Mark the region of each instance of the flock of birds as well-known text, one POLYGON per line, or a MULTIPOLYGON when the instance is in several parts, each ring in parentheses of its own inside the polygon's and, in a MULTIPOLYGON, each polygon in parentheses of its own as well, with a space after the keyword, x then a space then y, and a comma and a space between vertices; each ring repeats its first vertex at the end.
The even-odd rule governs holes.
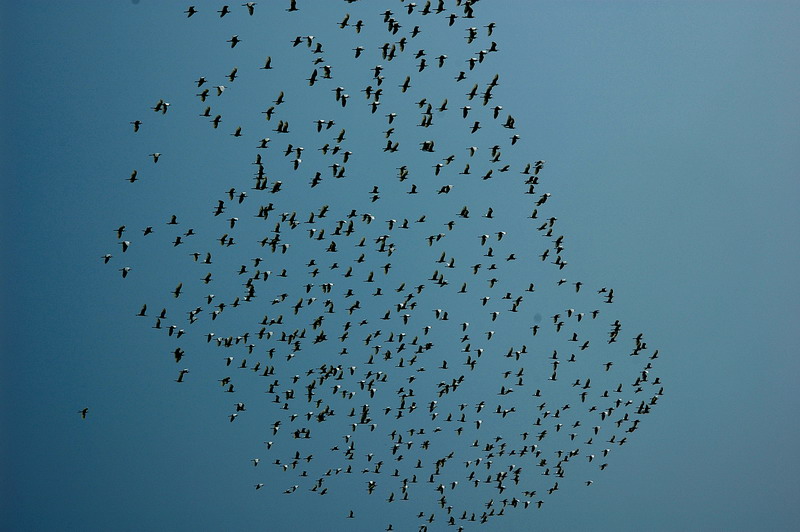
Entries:
MULTIPOLYGON (((346 0, 340 19, 322 22, 339 34, 325 41, 301 31, 292 41, 260 43, 255 35, 235 34, 218 46, 231 49, 224 74, 199 72, 191 92, 155 99, 148 113, 131 121, 131 134, 158 139, 158 129, 177 112, 195 114, 193 136, 214 141, 232 169, 227 177, 192 175, 192 181, 213 180, 218 196, 184 214, 158 213, 135 229, 129 220, 112 230, 116 244, 101 260, 121 273, 123 288, 153 265, 152 241, 161 239, 157 262, 169 262, 170 286, 154 294, 137 290, 136 318, 163 337, 165 351, 176 363, 174 382, 217 389, 232 406, 225 423, 259 423, 270 415, 260 455, 251 459, 255 489, 286 496, 319 496, 342 489, 354 502, 340 517, 352 520, 378 503, 400 505, 422 531, 449 525, 460 530, 494 521, 507 513, 540 508, 561 491, 589 485, 663 396, 662 380, 653 373, 658 351, 648 347, 643 335, 626 331, 612 313, 615 290, 569 278, 565 239, 543 185, 546 163, 527 159, 522 134, 513 116, 498 103, 502 78, 490 66, 501 49, 495 23, 479 21, 478 0, 381 1, 346 0), (242 82, 258 85, 258 125, 227 101, 242 82), (192 380, 198 365, 216 373, 215 379, 192 380)), ((262 17, 299 30, 316 14, 302 2, 291 0, 283 7, 253 2, 211 10, 187 7, 188 25, 203 17, 262 17)), ((170 153, 152 152, 121 186, 158 188, 162 160, 203 155, 170 153)), ((385 530, 408 529, 406 524, 386 522, 385 530)))

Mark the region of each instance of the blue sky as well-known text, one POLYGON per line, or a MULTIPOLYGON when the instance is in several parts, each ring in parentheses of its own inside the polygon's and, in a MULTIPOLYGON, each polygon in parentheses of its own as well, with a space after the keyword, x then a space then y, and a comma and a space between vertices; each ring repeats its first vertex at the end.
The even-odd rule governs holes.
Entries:
MULTIPOLYGON (((611 321, 620 319, 627 348, 640 331, 659 356, 651 373, 664 381, 665 394, 625 445, 614 448, 604 472, 585 462, 588 446, 552 496, 533 461, 516 460, 546 504, 488 521, 506 530, 790 530, 797 521, 797 480, 794 322, 798 311, 798 162, 798 5, 791 2, 536 2, 484 0, 475 5, 476 23, 460 20, 450 29, 441 15, 407 17, 399 2, 387 2, 407 31, 419 23, 424 32, 394 61, 381 60, 377 47, 389 39, 376 2, 300 2, 300 12, 287 14, 288 2, 259 2, 252 18, 238 4, 222 19, 216 3, 196 4, 200 12, 187 20, 184 4, 141 2, 6 3, 2 31, 3 105, 4 373, 2 433, 3 520, 13 530, 323 530, 418 529, 417 511, 437 512, 435 484, 411 490, 413 502, 383 502, 396 487, 386 473, 328 476, 325 498, 307 490, 319 474, 341 465, 346 411, 365 402, 340 403, 331 424, 315 426, 315 440, 298 444, 287 432, 271 433, 278 414, 261 376, 223 363, 226 356, 257 358, 205 342, 205 335, 256 334, 261 316, 283 308, 288 330, 307 327, 326 296, 313 289, 318 300, 295 319, 290 308, 303 293, 309 257, 329 265, 326 242, 307 239, 305 228, 282 230, 291 252, 277 256, 254 243, 271 232, 279 212, 297 210, 299 219, 326 203, 333 214, 317 227, 330 235, 347 207, 376 215, 371 225, 357 219, 358 234, 371 239, 389 233, 398 251, 389 259, 369 248, 367 265, 388 295, 402 281, 426 283, 410 325, 432 324, 433 350, 419 379, 419 409, 424 411, 438 379, 468 376, 459 394, 440 398, 442 416, 463 401, 520 410, 507 418, 486 414, 477 439, 495 433, 515 442, 537 414, 536 388, 546 393, 548 408, 568 401, 586 431, 595 418, 579 410, 567 375, 613 380, 592 357, 614 357, 622 379, 636 378, 641 363, 604 343, 611 321), (552 330, 532 339, 529 328, 539 314, 545 329, 553 312, 599 306, 602 314, 578 329, 593 345, 575 366, 562 362, 560 380, 548 383, 550 348, 565 357, 571 346, 552 330), (211 324, 208 304, 197 327, 180 315, 210 294, 230 305, 246 279, 235 271, 257 255, 274 274, 253 305, 227 309, 211 324), (518 144, 476 99, 469 105, 483 129, 471 135, 459 110, 473 82, 483 88, 496 72, 501 76, 492 98, 515 118, 518 144), (536 258, 549 243, 526 217, 542 192, 552 193, 540 215, 557 217, 554 236, 565 234, 565 270, 536 258), (487 308, 477 299, 490 275, 472 276, 469 266, 489 263, 478 236, 507 230, 502 242, 493 238, 500 285, 487 308), (267 170, 285 189, 271 198, 250 189, 257 139, 271 137, 267 170), (344 179, 329 177, 331 157, 316 150, 344 127, 351 156, 344 179), (488 348, 476 374, 463 369, 460 337, 448 332, 464 320, 470 322, 470 341, 488 348), (334 78, 308 87, 312 49, 289 42, 297 35, 314 35, 334 78), (499 49, 473 72, 464 60, 477 51, 463 39, 470 24, 478 27, 482 47, 495 40, 499 49), (386 80, 379 110, 372 116, 360 90, 370 82, 374 64, 383 64, 386 80), (294 445, 315 456, 306 481, 271 464, 294 454, 294 445), (291 143, 304 146, 300 170, 293 171, 282 134, 272 131, 278 118, 292 121, 291 143), (420 98, 449 103, 430 130, 418 127, 420 98), (437 267, 454 281, 470 280, 470 300, 426 280, 437 267), (535 196, 526 195, 519 168, 535 160, 546 160, 535 196), (494 142, 514 170, 481 181, 494 142), (499 398, 503 370, 525 366, 525 386, 499 398), (180 341, 150 328, 162 307, 186 334, 180 341), (448 55, 447 67, 418 73, 412 51, 424 46, 432 65, 440 52, 448 55), (383 153, 386 114, 396 108, 398 153, 383 153), (520 292, 532 281, 537 288, 513 316, 499 295, 520 292), (202 104, 194 81, 201 76, 226 90, 202 104), (366 23, 362 34, 336 26, 347 12, 366 23), (198 116, 209 103, 223 116, 219 130, 198 116), (437 140, 435 155, 413 147, 429 130, 437 140), (480 145, 470 176, 460 175, 470 145, 480 145), (520 364, 502 356, 508 346, 531 348, 520 364), (284 90, 287 100, 268 123, 262 113, 284 90), (251 215, 270 200, 278 210, 263 224, 251 215), (580 294, 554 284, 561 277, 586 283, 580 294), (234 375, 238 392, 228 395, 215 381, 234 375), (452 152, 457 158, 437 177, 431 167, 452 152), (123 224, 132 247, 123 254, 115 230, 123 224), (412 230, 389 229, 385 220, 410 218, 412 230), (191 251, 214 253, 213 265, 192 262, 191 251), (177 248, 170 241, 191 226, 197 233, 177 248), (333 98, 336 85, 352 95, 344 109, 333 98), (614 304, 604 305, 596 289, 614 287, 614 304), (249 192, 242 205, 224 194, 231 187, 249 192), (160 98, 172 103, 166 116, 149 110, 160 98), (335 120, 337 126, 316 134, 315 119, 335 120), (379 481, 377 500, 365 494, 368 477, 379 481), (434 322, 434 308, 450 311, 450 324, 434 322), (215 240, 227 231, 238 244, 223 249, 215 240), (443 242, 427 247, 422 236, 446 232, 443 242), (452 271, 435 262, 441 252, 457 261, 452 271), (326 171, 318 188, 307 187, 317 167, 326 171), (239 400, 248 406, 232 424, 228 418, 239 400), (412 169, 409 181, 396 179, 401 164, 412 169), (365 58, 354 61, 352 47, 363 42, 365 58), (226 216, 212 216, 219 199, 226 201, 226 216), (408 94, 398 88, 407 73, 413 78, 408 94), (489 343, 479 339, 490 326, 498 336, 489 343), (285 305, 269 303, 279 293, 290 294, 285 305), (171 351, 184 348, 186 357, 176 365, 171 351), (456 83, 450 75, 463 69, 469 79, 456 83), (455 184, 450 195, 434 194, 444 184, 455 184), (235 49, 225 42, 235 33, 243 39, 235 49), (191 369, 183 383, 173 382, 183 367, 191 369), (276 70, 258 69, 271 54, 276 70), (225 230, 229 216, 239 217, 236 229, 225 230), (185 292, 177 300, 170 294, 180 282, 185 292), (406 196, 411 182, 424 193, 406 196), (493 37, 481 26, 496 21, 493 37), (235 65, 239 79, 224 79, 235 65), (137 168, 139 182, 124 181, 137 168), (146 302, 148 318, 135 317, 146 302), (470 219, 456 216, 468 204, 470 219), (124 281, 117 269, 132 266, 124 281), (165 225, 173 213, 181 225, 165 225), (443 358, 451 369, 435 371, 443 358), (487 310, 502 312, 493 323, 487 310), (495 219, 481 217, 492 206, 495 219)), ((363 356, 314 351, 309 344, 290 362, 276 357, 276 376, 285 390, 312 354, 362 370, 363 356)), ((376 412, 378 430, 356 432, 358 469, 367 465, 365 454, 386 455, 393 421, 376 412)), ((493 488, 472 489, 462 478, 469 469, 455 463, 441 481, 461 480, 447 499, 482 513, 493 488)), ((363 292, 366 269, 354 262, 357 281, 336 276, 336 309, 325 330, 336 343, 351 300, 340 295, 348 286, 363 292)), ((459 461, 472 455, 467 444, 448 430, 429 436, 433 450, 408 449, 406 462, 455 451, 459 461)), ((352 352, 367 332, 382 328, 381 343, 392 326, 378 319, 393 304, 361 296, 369 326, 353 327, 352 352)), ((400 371, 386 366, 393 379, 371 402, 373 411, 394 402, 400 371)), ((347 265, 361 253, 340 240, 339 261, 347 265)), ((430 530, 448 526, 441 509, 430 530)))

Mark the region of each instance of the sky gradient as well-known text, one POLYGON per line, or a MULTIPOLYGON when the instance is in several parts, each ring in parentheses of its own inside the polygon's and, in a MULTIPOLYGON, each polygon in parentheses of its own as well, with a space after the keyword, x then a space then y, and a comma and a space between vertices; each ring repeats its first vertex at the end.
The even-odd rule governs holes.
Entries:
MULTIPOLYGON (((290 38, 314 33, 336 58, 339 20, 346 11, 375 18, 383 8, 338 2, 302 2, 297 18, 263 0, 256 10, 274 10, 276 19, 249 18, 242 7, 220 20, 216 4, 197 4, 201 12, 186 20, 183 4, 145 1, 89 1, 66 5, 49 2, 6 3, 2 23, 3 117, 3 346, 2 521, 9 530, 322 530, 374 530, 389 518, 406 523, 397 504, 364 520, 346 521, 348 497, 266 496, 252 487, 268 475, 248 462, 262 452, 271 417, 259 425, 227 422, 234 400, 199 382, 217 380, 223 352, 193 353, 188 383, 174 384, 178 371, 163 338, 134 316, 145 301, 156 314, 160 301, 144 294, 168 295, 178 282, 186 282, 187 298, 205 293, 196 284, 208 269, 171 261, 168 240, 153 241, 123 284, 114 264, 103 265, 103 253, 121 254, 114 230, 124 223, 135 237, 131 252, 140 249, 140 228, 158 222, 160 230, 172 212, 210 238, 222 232, 211 212, 241 162, 248 167, 254 150, 229 135, 241 123, 246 133, 265 124, 260 114, 283 86, 257 84, 255 71, 266 55, 296 61, 290 38), (229 86, 231 97, 219 132, 198 121, 195 79, 202 75, 229 86), (165 120, 148 109, 161 98, 174 102, 165 120), (222 79, 235 64, 242 77, 232 84, 222 79), (141 182, 125 183, 132 168, 140 168, 141 182), (233 51, 225 42, 234 33, 244 39, 233 51), (143 119, 142 134, 133 135, 130 120, 143 119), (156 168, 146 157, 151 151, 164 153, 156 168), (77 411, 90 407, 86 421, 77 411)), ((483 0, 475 6, 480 22, 493 20, 499 51, 490 68, 501 75, 496 98, 515 119, 526 154, 514 160, 544 160, 548 203, 567 242, 570 278, 615 289, 614 311, 631 337, 641 330, 660 352, 658 374, 665 382, 665 397, 589 488, 577 485, 549 499, 540 511, 517 512, 492 525, 511 530, 792 530, 800 518, 797 508, 798 476, 795 320, 798 314, 800 137, 798 4, 791 2, 542 2, 483 0)), ((530 200, 498 189, 509 185, 496 179, 463 186, 476 204, 470 224, 490 202, 504 217, 529 210, 530 200)), ((409 205, 389 202, 407 188, 390 174, 374 178, 385 193, 375 225, 409 205)), ((390 153, 359 161, 357 149, 347 173, 364 175, 390 160, 390 153)), ((463 33, 422 35, 441 50, 463 49, 463 33)), ((368 204, 368 187, 354 185, 338 197, 325 189, 312 198, 315 206, 359 193, 368 204)), ((333 79, 352 79, 353 104, 365 73, 344 68, 333 79)), ((285 178, 288 201, 301 204, 310 192, 285 178)), ((312 100, 296 108, 297 125, 318 119, 312 100)), ((413 120, 396 126, 404 147, 417 132, 413 120)), ((366 146, 372 132, 348 128, 351 145, 366 146)), ((383 42, 379 24, 366 25, 364 40, 383 42)), ((414 271, 414 260, 398 259, 398 278, 414 271)), ((255 419, 263 395, 260 389, 247 398, 255 419)), ((298 60, 286 67, 304 77, 311 69, 298 60)), ((435 198, 417 207, 423 213, 450 199, 435 198)), ((303 164, 322 160, 307 144, 303 164)), ((458 213, 461 197, 443 205, 458 213)), ((498 333, 513 336, 514 322, 498 333)), ((525 239, 509 240, 522 252, 525 239)), ((520 393, 519 407, 533 400, 520 393)))

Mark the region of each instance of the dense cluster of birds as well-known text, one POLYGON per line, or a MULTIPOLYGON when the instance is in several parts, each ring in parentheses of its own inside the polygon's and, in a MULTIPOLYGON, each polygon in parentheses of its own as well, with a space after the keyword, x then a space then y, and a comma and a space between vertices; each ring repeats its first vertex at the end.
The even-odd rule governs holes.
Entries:
MULTIPOLYGON (((536 157, 526 161, 523 134, 499 100, 501 76, 490 67, 499 52, 496 24, 479 19, 478 0, 345 2, 339 19, 320 22, 339 33, 329 42, 301 31, 316 14, 301 1, 287 0, 284 6, 254 2, 214 9, 185 8, 188 25, 200 18, 264 17, 299 31, 290 42, 261 42, 254 36, 235 34, 217 46, 229 49, 230 63, 215 73, 199 73, 192 91, 153 100, 152 108, 131 122, 131 134, 158 139, 158 130, 178 111, 195 115, 192 133, 220 151, 215 156, 230 161, 230 175, 192 175, 192 182, 212 182, 216 195, 180 214, 143 209, 150 220, 123 223, 110 232, 118 244, 100 259, 120 271, 123 288, 155 262, 172 264, 162 277, 175 283, 155 293, 135 291, 137 318, 165 339, 164 355, 175 359, 175 383, 208 386, 233 404, 225 423, 246 423, 251 410, 271 417, 260 456, 251 458, 256 490, 289 496, 321 496, 337 489, 349 491, 353 503, 340 517, 357 520, 364 505, 399 504, 422 531, 449 524, 460 530, 492 521, 510 512, 539 508, 560 491, 589 485, 663 396, 662 380, 653 374, 658 351, 648 347, 642 333, 627 332, 613 315, 614 290, 569 278, 566 243, 543 183, 547 165, 536 157), (261 97, 248 104, 234 94, 242 82, 256 86, 261 97), (198 365, 216 373, 215 382, 191 379, 198 365), (161 238, 159 252, 148 243, 161 238)), ((120 186, 128 190, 154 183, 149 192, 156 195, 165 159, 203 156, 168 152, 152 151, 120 186)), ((385 531, 408 527, 386 522, 385 531)))

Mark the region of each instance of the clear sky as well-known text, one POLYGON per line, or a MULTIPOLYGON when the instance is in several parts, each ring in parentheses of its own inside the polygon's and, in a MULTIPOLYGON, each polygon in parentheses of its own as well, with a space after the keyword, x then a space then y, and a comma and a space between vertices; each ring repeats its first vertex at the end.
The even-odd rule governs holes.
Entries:
POLYGON ((445 13, 425 15, 396 0, 298 0, 299 12, 288 12, 289 0, 260 0, 252 17, 239 1, 220 19, 221 2, 202 2, 190 19, 176 2, 87 0, 79 2, 3 2, 2 45, 3 316, 0 521, 7 530, 384 530, 451 529, 479 530, 793 530, 800 521, 798 506, 797 346, 800 168, 800 6, 795 2, 567 2, 480 0, 473 19, 446 19, 464 10, 445 0, 445 13), (459 519, 461 512, 498 512, 513 497, 534 502, 481 524, 459 519), (337 412, 320 424, 304 387, 316 377, 316 394, 337 412), (600 420, 618 382, 632 405, 600 420), (271 272, 252 302, 242 302, 255 270, 271 272), (262 154, 269 190, 253 190, 256 154, 262 154), (637 416, 636 407, 657 391, 656 376, 665 389, 651 413, 637 416), (503 442, 509 450, 538 443, 542 457, 499 455, 503 442), (555 477, 558 450, 576 449, 563 478, 555 477), (343 379, 320 382, 320 364, 342 365, 343 379), (545 160, 532 196, 523 167, 545 160), (417 459, 424 473, 402 502, 402 479, 413 475, 417 459), (416 412, 400 409, 401 387, 415 390, 416 412), (435 345, 409 367, 416 336, 435 345), (482 477, 510 470, 503 495, 482 477), (582 405, 574 381, 592 378, 588 403, 582 405), (362 89, 384 88, 374 115, 362 89), (276 253, 257 242, 271 237, 284 212, 276 253), (284 322, 267 326, 274 337, 256 340, 264 315, 284 322), (306 328, 300 351, 279 337, 306 328), (392 36, 381 13, 388 8, 403 26, 392 36), (392 453, 392 430, 403 431, 401 463, 392 453), (327 339, 316 344, 312 321, 322 314, 327 339), (334 236, 338 220, 354 222, 353 236, 334 236), (471 69, 468 61, 495 41, 497 49, 471 69), (319 151, 346 129, 338 154, 319 151), (435 392, 462 374, 463 385, 441 397, 435 392), (654 363, 638 395, 634 382, 647 362, 654 363), (551 417, 533 421, 566 405, 561 431, 551 417), (249 339, 227 348, 215 339, 247 334, 249 339), (495 74, 500 74, 487 107, 480 99, 495 74), (648 346, 639 356, 628 356, 641 332, 648 346), (430 484, 435 460, 455 454, 430 484), (606 343, 615 319, 622 323, 619 342, 606 343), (440 483, 457 526, 438 504, 440 483), (383 42, 396 45, 396 58, 380 57, 383 42), (558 350, 558 380, 550 380, 553 349, 558 350), (371 421, 352 430, 367 402, 371 421), (266 221, 253 215, 270 202, 275 208, 266 221), (390 127, 399 151, 383 151, 390 127), (407 352, 389 335, 407 331, 407 352), (331 390, 337 384, 357 394, 349 400, 331 390), (624 446, 605 442, 611 433, 629 438, 624 446), (310 427, 312 439, 291 437, 299 427, 310 427), (434 270, 447 275, 447 287, 430 280, 434 270), (336 86, 350 96, 345 107, 335 100, 336 86), (605 304, 601 287, 614 288, 613 304, 605 304), (228 375, 236 386, 232 394, 217 382, 228 375), (418 148, 427 139, 436 139, 434 154, 418 148), (474 371, 463 363, 485 349, 474 371), (586 444, 593 426, 603 426, 596 442, 586 444), (418 49, 425 49, 428 66, 420 73, 418 49), (431 127, 418 126, 431 102, 431 127), (171 104, 165 114, 151 110, 161 99, 171 104), (346 167, 345 177, 332 177, 332 164, 346 167), (161 329, 152 329, 163 307, 168 309, 161 329), (275 132, 280 119, 290 122, 290 133, 275 132), (412 292, 416 307, 396 309, 412 292), (553 216, 552 237, 538 228, 553 216), (386 234, 391 256, 374 241, 386 234), (466 478, 472 470, 483 480, 477 488, 466 478), (353 474, 324 474, 352 464, 353 474), (318 133, 315 119, 336 122, 318 133), (325 204, 330 214, 306 223, 325 204), (381 86, 373 76, 375 65, 383 65, 381 86), (247 407, 231 422, 238 401, 247 407), (200 305, 196 324, 186 314, 200 305), (429 247, 426 236, 446 235, 429 247))

